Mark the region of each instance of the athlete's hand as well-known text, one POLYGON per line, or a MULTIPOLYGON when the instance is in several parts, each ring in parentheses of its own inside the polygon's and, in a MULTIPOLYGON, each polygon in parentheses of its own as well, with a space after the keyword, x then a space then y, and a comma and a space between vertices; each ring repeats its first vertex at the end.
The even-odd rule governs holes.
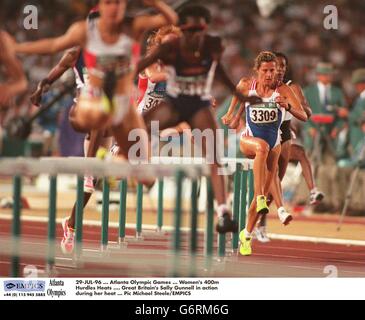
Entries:
POLYGON ((42 98, 42 95, 48 91, 50 87, 51 86, 47 83, 43 81, 41 81, 38 85, 37 89, 30 97, 30 99, 33 105, 38 106, 39 106, 42 98))
POLYGON ((229 125, 232 120, 232 115, 229 115, 228 114, 224 115, 221 119, 223 124, 225 125, 229 125))
POLYGON ((289 105, 287 97, 283 96, 278 96, 275 100, 275 102, 285 109, 286 110, 290 109, 289 108, 289 105))

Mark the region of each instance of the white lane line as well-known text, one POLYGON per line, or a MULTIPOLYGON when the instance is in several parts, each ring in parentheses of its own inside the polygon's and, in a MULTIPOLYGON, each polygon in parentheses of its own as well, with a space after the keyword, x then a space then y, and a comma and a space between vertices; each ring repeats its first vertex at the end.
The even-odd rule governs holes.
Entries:
POLYGON ((303 260, 312 261, 324 262, 327 263, 327 262, 334 263, 345 263, 350 264, 364 265, 365 267, 365 261, 361 262, 357 261, 345 260, 340 260, 328 258, 326 258, 320 259, 322 258, 308 257, 293 256, 285 255, 279 255, 264 253, 255 253, 256 256, 267 257, 279 258, 284 259, 286 258, 291 259, 303 260))
POLYGON ((266 247, 268 251, 269 250, 273 249, 275 250, 300 251, 304 252, 323 253, 329 253, 338 255, 342 254, 343 255, 352 255, 357 257, 362 256, 364 256, 365 258, 365 250, 364 253, 353 252, 349 252, 333 250, 326 250, 312 249, 308 249, 297 247, 274 246, 270 246, 270 244, 266 247))

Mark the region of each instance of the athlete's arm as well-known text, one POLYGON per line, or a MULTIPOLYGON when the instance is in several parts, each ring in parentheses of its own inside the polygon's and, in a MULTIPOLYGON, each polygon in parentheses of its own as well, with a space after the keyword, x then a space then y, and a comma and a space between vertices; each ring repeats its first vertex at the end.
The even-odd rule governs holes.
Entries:
POLYGON ((152 83, 157 83, 162 82, 167 80, 167 75, 165 71, 161 67, 158 63, 155 63, 153 64, 144 70, 144 72, 145 74, 152 83))
POLYGON ((308 118, 307 114, 302 106, 302 105, 294 93, 290 88, 290 87, 286 85, 283 85, 279 87, 279 91, 280 95, 276 100, 276 102, 280 104, 283 107, 295 117, 300 120, 302 121, 306 121, 309 119, 308 118))
POLYGON ((61 51, 77 46, 81 46, 85 43, 86 37, 86 24, 85 20, 80 22, 77 22, 72 25, 65 34, 59 37, 53 38, 44 39, 32 42, 27 42, 15 45, 15 50, 17 53, 32 54, 54 54, 61 51))
POLYGON ((308 117, 308 120, 312 115, 312 111, 310 106, 304 94, 302 89, 299 85, 295 84, 291 84, 290 87, 293 91, 296 96, 299 100, 302 106, 308 117))
POLYGON ((178 16, 176 12, 167 4, 160 0, 144 0, 145 5, 155 8, 159 13, 159 14, 151 16, 140 16, 135 18, 133 27, 136 39, 138 39, 142 36, 145 31, 150 30, 161 28, 162 26, 171 24, 176 25, 178 22, 178 16))
MULTIPOLYGON (((235 109, 236 106, 239 101, 239 99, 234 95, 231 100, 231 102, 226 114, 222 117, 222 120, 223 124, 228 125, 231 121, 233 117, 235 109)), ((236 88, 238 92, 245 92, 245 90, 247 86, 248 79, 244 78, 242 78, 238 84, 236 88)))
POLYGON ((14 40, 5 32, 0 32, 0 65, 3 65, 8 76, 8 80, 5 84, 0 84, 0 106, 5 105, 15 96, 26 91, 28 83, 24 72, 20 62, 16 57, 14 52, 10 49, 13 45, 14 40))
POLYGON ((63 56, 59 62, 50 72, 47 77, 40 82, 37 87, 37 90, 32 94, 30 98, 31 102, 35 105, 39 105, 42 96, 56 80, 57 80, 69 69, 73 67, 76 63, 80 53, 81 48, 77 47, 67 51, 63 56))
POLYGON ((173 50, 172 42, 167 42, 162 44, 157 48, 153 50, 146 56, 140 60, 137 66, 137 70, 136 71, 137 75, 139 74, 155 63, 160 59, 162 62, 166 62, 165 60, 167 59, 169 55, 173 54, 173 50))

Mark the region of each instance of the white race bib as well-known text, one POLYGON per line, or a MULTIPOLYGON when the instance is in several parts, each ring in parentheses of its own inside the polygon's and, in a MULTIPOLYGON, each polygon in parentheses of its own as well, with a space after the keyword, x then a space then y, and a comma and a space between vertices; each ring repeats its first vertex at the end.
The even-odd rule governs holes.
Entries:
POLYGON ((279 111, 277 107, 268 107, 260 106, 254 107, 256 106, 251 106, 249 109, 249 115, 252 122, 256 124, 265 124, 274 123, 278 121, 278 111, 279 111))

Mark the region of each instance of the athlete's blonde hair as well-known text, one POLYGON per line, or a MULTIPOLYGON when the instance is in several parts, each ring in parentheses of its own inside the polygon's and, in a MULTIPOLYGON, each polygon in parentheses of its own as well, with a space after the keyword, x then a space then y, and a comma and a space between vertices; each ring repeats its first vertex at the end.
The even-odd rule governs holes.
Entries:
POLYGON ((181 36, 182 34, 181 30, 177 27, 173 25, 169 25, 161 28, 156 32, 149 36, 147 40, 147 51, 148 51, 162 43, 162 39, 166 36, 170 34, 173 34, 177 36, 181 36))
POLYGON ((263 62, 276 62, 276 56, 273 52, 267 51, 263 51, 259 53, 255 60, 254 69, 257 72, 263 62))

